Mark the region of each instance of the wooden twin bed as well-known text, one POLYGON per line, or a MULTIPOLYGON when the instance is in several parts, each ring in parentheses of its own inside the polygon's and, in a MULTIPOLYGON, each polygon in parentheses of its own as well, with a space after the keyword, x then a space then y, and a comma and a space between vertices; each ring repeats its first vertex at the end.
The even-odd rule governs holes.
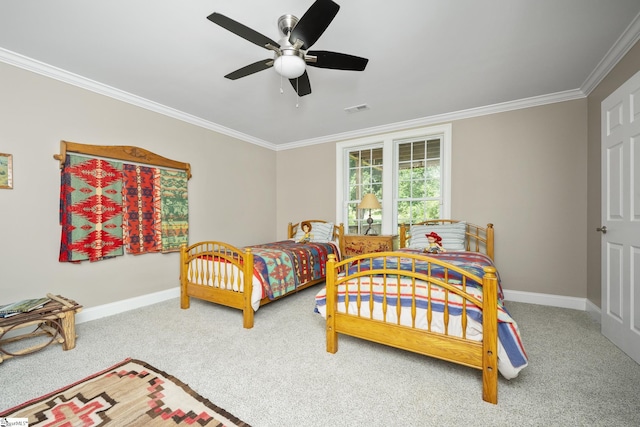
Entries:
MULTIPOLYGON (((316 294, 316 309, 326 320, 326 348, 329 353, 337 353, 339 334, 345 334, 482 370, 482 395, 485 402, 497 403, 498 372, 508 379, 514 378, 528 363, 517 325, 503 305, 503 296, 499 275, 493 263, 494 251, 494 229, 492 224, 482 227, 454 220, 434 220, 400 228, 400 249, 396 251, 365 254, 341 260, 339 255, 344 252, 343 225, 333 226, 332 242, 324 245, 334 248, 325 252, 320 275, 290 287, 280 295, 265 295, 266 286, 258 278, 262 261, 257 261, 256 256, 267 244, 240 249, 222 242, 208 241, 182 247, 180 263, 181 308, 189 308, 190 296, 242 310, 244 328, 252 328, 255 312, 260 306, 326 280, 326 285, 316 294), (440 254, 425 254, 416 244, 416 234, 423 233, 425 229, 433 229, 446 237, 448 232, 460 237, 459 247, 440 254)), ((308 250, 313 244, 297 244, 291 240, 287 243, 290 250, 308 250)), ((292 239, 302 224, 289 224, 288 237, 292 239)))
POLYGON ((330 230, 331 238, 323 242, 297 243, 291 240, 241 248, 220 241, 205 241, 181 247, 180 266, 181 308, 186 309, 190 307, 190 296, 243 311, 243 328, 252 328, 254 323, 254 312, 261 306, 295 292, 325 281, 327 255, 333 254, 337 260, 343 251, 343 225, 334 225, 323 220, 310 220, 294 224, 288 223, 288 239, 293 239, 303 223, 323 224, 330 230))
MULTIPOLYGON (((463 223, 465 240, 463 250, 428 256, 419 248, 412 248, 408 245, 407 228, 401 226, 400 235, 402 249, 398 251, 366 254, 342 260, 329 256, 326 285, 316 296, 316 310, 326 318, 326 348, 329 353, 337 353, 339 333, 414 352, 482 370, 482 394, 485 401, 497 404, 498 371, 509 380, 528 364, 517 326, 502 304, 502 292, 497 271, 493 264, 494 236, 493 226, 489 224, 486 228, 463 223)), ((437 226, 458 223, 453 220, 437 220, 424 225, 437 226)))

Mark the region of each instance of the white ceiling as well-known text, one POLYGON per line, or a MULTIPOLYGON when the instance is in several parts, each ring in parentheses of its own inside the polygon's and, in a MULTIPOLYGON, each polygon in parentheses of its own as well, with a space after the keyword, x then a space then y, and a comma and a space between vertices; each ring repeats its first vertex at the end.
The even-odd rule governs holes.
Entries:
POLYGON ((278 41, 277 19, 287 13, 301 18, 313 0, 187 0, 120 0, 98 1, 76 0, 5 0, 0 3, 0 60, 210 128, 254 143, 278 149, 408 125, 426 123, 457 113, 519 106, 584 97, 640 37, 640 0, 335 0, 341 7, 335 19, 311 49, 337 51, 370 59, 364 72, 344 71, 307 67, 313 93, 298 99, 290 84, 270 69, 233 81, 222 76, 251 63, 271 57, 271 53, 206 20, 212 12, 220 13, 278 41), (356 113, 346 113, 344 108, 367 103, 371 109, 356 113))

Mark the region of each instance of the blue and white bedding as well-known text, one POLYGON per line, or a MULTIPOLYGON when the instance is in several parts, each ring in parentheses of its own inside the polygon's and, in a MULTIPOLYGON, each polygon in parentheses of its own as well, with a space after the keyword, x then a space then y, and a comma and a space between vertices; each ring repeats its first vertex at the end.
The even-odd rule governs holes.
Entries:
MULTIPOLYGON (((370 318, 369 301, 373 298, 373 319, 380 320, 391 323, 398 323, 397 309, 398 293, 400 294, 400 324, 410 326, 414 321, 411 311, 412 303, 412 283, 410 278, 401 277, 399 285, 396 275, 362 277, 359 282, 360 309, 357 304, 358 286, 355 281, 349 282, 348 311, 346 310, 347 290, 343 283, 338 287, 337 311, 370 318), (387 313, 383 312, 382 303, 386 289, 387 313)), ((498 367, 501 374, 507 379, 515 378, 522 369, 527 366, 528 361, 517 324, 503 305, 501 286, 498 282, 498 367)), ((477 276, 483 277, 483 266, 493 266, 492 260, 484 255, 471 252, 447 252, 433 257, 464 269, 477 276)), ((441 333, 445 330, 444 314, 445 300, 445 291, 433 283, 430 287, 432 316, 431 331, 441 333)), ((449 321, 447 327, 447 335, 462 337, 462 298, 449 291, 448 298, 449 321)), ((429 326, 427 319, 428 293, 427 282, 421 282, 416 285, 416 313, 414 328, 428 330, 429 326)), ((467 302, 467 316, 466 339, 482 341, 482 312, 478 307, 467 302)), ((373 265, 369 265, 369 260, 363 260, 359 265, 351 264, 349 271, 383 268, 381 258, 372 258, 373 265)), ((316 311, 326 318, 326 287, 316 295, 316 311)), ((432 277, 444 276, 444 270, 436 264, 426 263, 421 267, 418 262, 416 270, 423 269, 422 274, 429 268, 432 277)), ((467 281, 466 292, 472 295, 481 302, 483 298, 481 284, 467 281)), ((448 282, 460 287, 460 276, 456 277, 452 270, 447 270, 448 282)), ((406 265, 400 257, 400 269, 411 271, 410 260, 406 259, 406 265)), ((387 269, 398 267, 388 262, 394 258, 387 258, 387 269)), ((418 253, 419 251, 404 249, 400 251, 418 253)))

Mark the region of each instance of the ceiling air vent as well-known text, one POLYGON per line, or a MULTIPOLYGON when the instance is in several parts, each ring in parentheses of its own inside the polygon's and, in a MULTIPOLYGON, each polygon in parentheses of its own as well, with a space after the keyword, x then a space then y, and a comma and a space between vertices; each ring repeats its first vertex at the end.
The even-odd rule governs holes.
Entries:
POLYGON ((345 108, 344 110, 349 113, 354 113, 368 110, 371 108, 366 104, 362 104, 354 106, 345 108))

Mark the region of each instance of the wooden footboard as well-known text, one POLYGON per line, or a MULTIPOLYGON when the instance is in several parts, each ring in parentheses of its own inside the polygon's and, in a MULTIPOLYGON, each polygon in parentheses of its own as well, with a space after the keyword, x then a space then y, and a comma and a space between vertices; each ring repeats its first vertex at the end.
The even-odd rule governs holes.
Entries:
POLYGON ((383 252, 356 256, 339 262, 331 255, 328 262, 326 286, 326 343, 328 352, 336 353, 338 349, 338 334, 345 334, 482 370, 484 401, 497 404, 498 369, 497 284, 496 270, 492 267, 484 267, 484 277, 479 277, 455 266, 423 255, 393 252, 383 252), (474 314, 477 319, 478 309, 482 315, 481 340, 466 335, 474 314), (482 293, 477 289, 474 297, 471 282, 482 283, 482 293), (399 289, 403 304, 396 304, 399 289), (344 276, 337 273, 344 269, 350 269, 344 276))
POLYGON ((252 329, 254 321, 254 312, 251 302, 251 298, 253 290, 253 255, 250 249, 242 250, 226 243, 213 241, 197 242, 190 246, 182 245, 181 250, 180 272, 181 294, 181 308, 186 309, 190 307, 190 297, 194 297, 226 306, 242 310, 243 314, 243 327, 252 329))

